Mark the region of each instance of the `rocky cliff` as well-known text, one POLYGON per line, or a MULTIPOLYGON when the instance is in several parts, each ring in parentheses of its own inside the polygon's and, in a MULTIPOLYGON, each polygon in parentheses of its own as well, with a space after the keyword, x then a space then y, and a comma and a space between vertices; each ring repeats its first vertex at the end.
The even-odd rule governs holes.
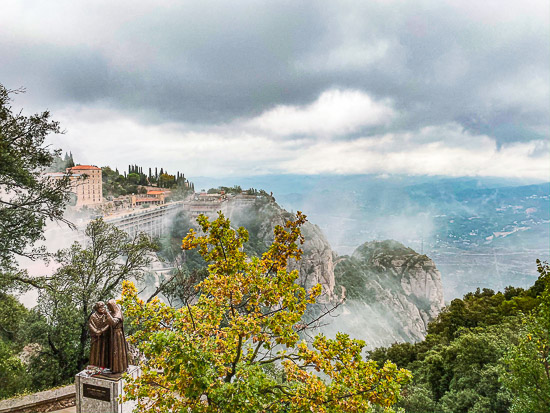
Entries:
POLYGON ((350 257, 345 256, 338 259, 335 268, 335 293, 345 296, 346 300, 341 311, 339 322, 349 326, 350 334, 366 340, 370 346, 387 345, 396 341, 419 341, 425 337, 427 325, 444 307, 443 293, 440 274, 432 260, 395 241, 388 240, 368 242, 358 247, 350 257))
MULTIPOLYGON (((370 348, 390 344, 396 341, 416 341, 424 339, 428 322, 434 318, 444 306, 441 277, 432 260, 395 241, 377 241, 364 243, 350 256, 339 257, 333 250, 319 227, 309 222, 301 229, 305 238, 303 259, 291 266, 300 270, 299 282, 307 288, 320 282, 323 288, 323 295, 319 301, 326 303, 335 303, 344 299, 344 304, 338 308, 339 316, 325 329, 328 334, 331 329, 348 332, 352 336, 366 340, 370 348)), ((272 228, 276 225, 281 225, 293 216, 269 198, 260 197, 248 203, 227 201, 223 206, 222 210, 235 226, 243 226, 249 230, 250 240, 246 248, 248 253, 260 255, 273 240, 272 228)))
MULTIPOLYGON (((299 283, 308 289, 317 284, 322 284, 323 292, 320 301, 327 302, 335 300, 333 295, 335 284, 333 259, 335 256, 329 243, 319 227, 307 221, 302 229, 305 241, 301 247, 304 253, 301 260, 297 262, 291 262, 290 269, 298 269, 300 274, 299 283)), ((235 226, 243 226, 248 229, 250 237, 249 246, 249 252, 259 255, 264 252, 273 240, 273 228, 277 225, 283 225, 288 220, 293 218, 292 214, 279 207, 275 202, 260 197, 253 203, 236 205, 232 200, 224 204, 223 211, 235 226)))

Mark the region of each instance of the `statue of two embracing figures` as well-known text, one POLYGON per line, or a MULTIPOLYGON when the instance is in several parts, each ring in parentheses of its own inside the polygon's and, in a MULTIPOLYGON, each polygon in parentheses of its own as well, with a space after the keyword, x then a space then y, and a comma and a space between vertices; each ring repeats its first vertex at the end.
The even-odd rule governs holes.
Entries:
POLYGON ((91 337, 90 365, 105 368, 109 368, 112 373, 121 373, 126 372, 129 363, 128 358, 128 349, 124 334, 123 325, 123 316, 120 306, 116 304, 115 300, 112 299, 107 302, 107 306, 103 301, 97 302, 94 306, 94 311, 90 317, 89 322, 89 329, 91 337))

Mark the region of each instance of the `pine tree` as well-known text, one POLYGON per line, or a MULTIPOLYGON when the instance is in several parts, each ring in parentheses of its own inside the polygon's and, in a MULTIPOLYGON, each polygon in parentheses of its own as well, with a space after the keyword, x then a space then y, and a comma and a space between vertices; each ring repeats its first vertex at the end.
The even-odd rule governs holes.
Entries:
POLYGON ((69 158, 68 162, 66 166, 67 168, 71 168, 75 166, 74 160, 73 157, 72 152, 69 153, 69 158))

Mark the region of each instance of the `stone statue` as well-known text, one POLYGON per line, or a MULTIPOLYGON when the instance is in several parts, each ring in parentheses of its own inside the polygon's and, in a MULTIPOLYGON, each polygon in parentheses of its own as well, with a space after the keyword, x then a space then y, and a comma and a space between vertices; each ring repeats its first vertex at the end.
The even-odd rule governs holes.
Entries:
POLYGON ((116 303, 114 299, 110 299, 107 303, 108 310, 107 315, 107 322, 110 326, 110 350, 109 367, 113 373, 118 373, 125 372, 127 369, 129 364, 128 359, 128 348, 123 329, 123 317, 121 309, 116 303))
POLYGON ((99 367, 109 367, 109 363, 110 325, 107 320, 107 316, 108 312, 104 302, 100 301, 94 305, 94 311, 90 317, 88 325, 91 337, 90 360, 90 364, 99 367))
POLYGON ((107 306, 102 302, 97 302, 94 306, 94 311, 90 317, 89 324, 89 329, 91 337, 90 365, 105 368, 109 368, 112 373, 121 373, 126 372, 128 365, 128 349, 124 334, 122 312, 120 308, 113 299, 107 302, 107 306))

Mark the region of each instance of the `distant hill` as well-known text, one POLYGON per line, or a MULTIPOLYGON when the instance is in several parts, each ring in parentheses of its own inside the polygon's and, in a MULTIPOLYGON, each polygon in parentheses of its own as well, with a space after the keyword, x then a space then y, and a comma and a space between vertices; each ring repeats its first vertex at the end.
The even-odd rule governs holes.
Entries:
MULTIPOLYGON (((274 175, 231 179, 231 183, 273 191, 278 203, 289 211, 302 210, 322 229, 334 250, 341 254, 351 254, 357 246, 367 241, 393 239, 431 257, 441 272, 447 302, 479 287, 499 290, 508 285, 529 287, 537 277, 535 259, 550 259, 550 184, 519 179, 424 177, 359 175, 347 176, 320 176, 274 175)), ((222 184, 198 178, 203 186, 222 184)))

